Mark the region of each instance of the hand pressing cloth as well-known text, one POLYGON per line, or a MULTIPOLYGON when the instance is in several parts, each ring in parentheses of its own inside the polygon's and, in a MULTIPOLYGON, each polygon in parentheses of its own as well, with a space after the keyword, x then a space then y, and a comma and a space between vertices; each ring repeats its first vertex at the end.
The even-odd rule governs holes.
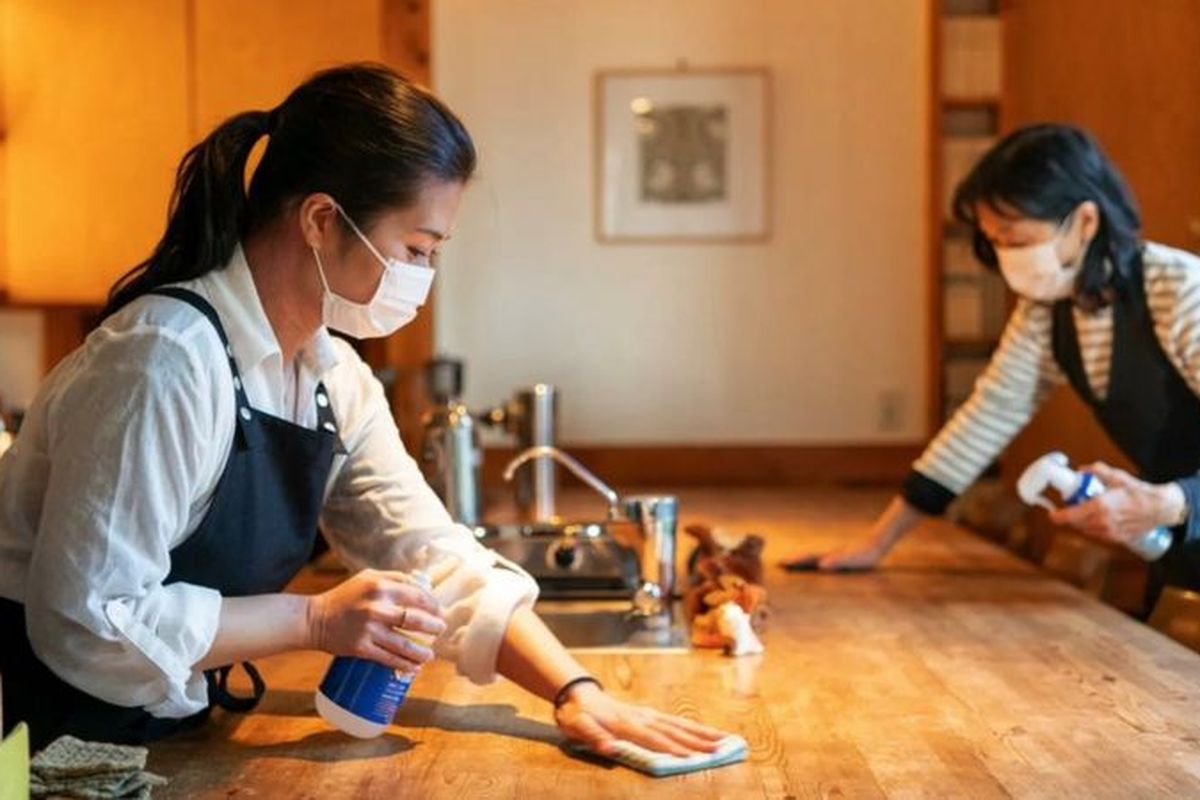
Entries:
POLYGON ((709 769, 744 761, 748 753, 747 743, 741 736, 730 735, 720 741, 716 750, 711 753, 701 753, 684 757, 663 753, 657 753, 625 740, 614 741, 612 752, 600 755, 581 742, 570 742, 567 747, 573 752, 593 758, 607 759, 656 777, 662 777, 709 769))

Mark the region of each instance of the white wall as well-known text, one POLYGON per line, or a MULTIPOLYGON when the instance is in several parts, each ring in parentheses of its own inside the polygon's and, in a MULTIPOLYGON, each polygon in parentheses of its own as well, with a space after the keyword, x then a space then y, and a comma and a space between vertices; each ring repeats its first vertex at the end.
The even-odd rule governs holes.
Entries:
POLYGON ((27 310, 0 309, 0 411, 28 408, 42 379, 43 363, 43 316, 39 311, 27 310))
POLYGON ((481 168, 439 275, 436 339, 439 351, 467 358, 468 399, 474 406, 497 401, 522 382, 556 382, 564 392, 563 439, 571 443, 804 443, 910 441, 924 435, 926 148, 928 44, 925 0, 436 0, 432 11, 435 88, 467 121, 481 152, 481 168), (762 245, 600 245, 592 228, 592 77, 601 68, 670 66, 682 58, 694 65, 766 65, 774 72, 774 236, 762 245), (900 425, 881 424, 881 402, 902 396, 900 425))

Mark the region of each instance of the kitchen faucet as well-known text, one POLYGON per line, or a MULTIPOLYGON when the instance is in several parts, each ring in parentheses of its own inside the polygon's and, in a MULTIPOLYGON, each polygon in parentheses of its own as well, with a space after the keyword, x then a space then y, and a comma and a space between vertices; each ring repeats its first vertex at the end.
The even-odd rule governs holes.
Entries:
POLYGON ((635 549, 639 564, 640 584, 632 599, 634 617, 669 621, 675 584, 675 554, 677 511, 677 498, 668 495, 619 497, 618 493, 572 457, 554 446, 535 446, 522 451, 509 462, 504 471, 504 481, 511 481, 521 466, 533 460, 548 458, 560 463, 587 485, 605 498, 608 504, 609 521, 625 520, 635 523, 639 532, 635 549))

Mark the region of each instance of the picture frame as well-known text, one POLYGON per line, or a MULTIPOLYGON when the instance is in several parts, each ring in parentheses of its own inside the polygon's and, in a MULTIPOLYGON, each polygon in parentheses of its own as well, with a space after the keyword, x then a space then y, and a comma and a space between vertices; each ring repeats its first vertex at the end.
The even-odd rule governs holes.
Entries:
POLYGON ((603 243, 652 243, 761 242, 771 238, 770 174, 771 77, 766 67, 700 68, 680 67, 673 69, 610 69, 597 72, 594 83, 595 148, 594 153, 594 219, 596 238, 603 243))

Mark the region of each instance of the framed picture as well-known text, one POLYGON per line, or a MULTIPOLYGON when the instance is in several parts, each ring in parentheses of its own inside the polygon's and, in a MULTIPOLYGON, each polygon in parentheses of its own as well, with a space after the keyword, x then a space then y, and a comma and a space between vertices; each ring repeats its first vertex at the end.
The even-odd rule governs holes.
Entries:
POLYGON ((770 79, 765 68, 714 69, 704 70, 685 68, 673 70, 609 70, 598 73, 595 82, 595 218, 597 238, 603 242, 652 242, 761 241, 770 237, 769 180, 770 79))

